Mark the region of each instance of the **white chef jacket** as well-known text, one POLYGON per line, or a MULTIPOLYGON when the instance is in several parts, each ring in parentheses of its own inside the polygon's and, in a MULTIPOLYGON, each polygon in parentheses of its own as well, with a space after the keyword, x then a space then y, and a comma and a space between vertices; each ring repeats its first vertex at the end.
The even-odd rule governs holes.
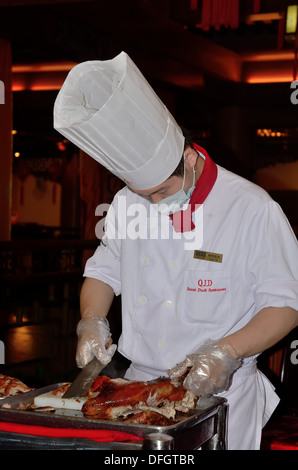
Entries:
MULTIPOLYGON (((218 173, 216 181, 205 202, 193 213, 197 234, 175 234, 170 217, 155 212, 149 202, 132 192, 126 187, 117 193, 106 217, 106 234, 94 255, 87 261, 84 276, 98 279, 110 285, 116 294, 122 296, 122 332, 118 346, 119 351, 133 362, 125 376, 131 379, 146 380, 166 375, 165 371, 185 359, 186 355, 193 352, 208 339, 216 340, 235 332, 244 326, 264 307, 291 307, 298 310, 298 247, 296 238, 281 209, 264 190, 250 182, 218 166, 218 173), (148 217, 137 218, 136 207, 147 208, 148 217), (191 235, 195 243, 190 245, 191 235)), ((228 399, 229 407, 228 449, 259 449, 262 428, 274 410, 279 400, 267 378, 256 369, 256 356, 244 360, 243 366, 234 374, 232 383, 228 391, 220 394, 228 399)))

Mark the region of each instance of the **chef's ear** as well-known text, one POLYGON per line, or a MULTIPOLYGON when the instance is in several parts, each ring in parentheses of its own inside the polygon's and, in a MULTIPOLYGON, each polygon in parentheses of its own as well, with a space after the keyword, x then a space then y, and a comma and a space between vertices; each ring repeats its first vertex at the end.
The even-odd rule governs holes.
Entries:
POLYGON ((188 163, 191 168, 194 168, 196 164, 198 156, 197 152, 193 148, 189 147, 185 150, 184 154, 186 162, 188 163))

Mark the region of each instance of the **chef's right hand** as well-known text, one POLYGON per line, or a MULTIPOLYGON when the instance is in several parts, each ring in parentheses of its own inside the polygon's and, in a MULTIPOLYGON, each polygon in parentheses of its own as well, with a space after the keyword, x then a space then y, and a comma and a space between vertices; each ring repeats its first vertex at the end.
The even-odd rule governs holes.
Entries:
POLYGON ((87 364, 95 357, 101 362, 106 365, 111 361, 116 349, 116 345, 111 343, 111 335, 108 321, 106 318, 96 317, 87 317, 81 319, 77 327, 78 342, 76 354, 76 360, 78 368, 82 368, 87 364))

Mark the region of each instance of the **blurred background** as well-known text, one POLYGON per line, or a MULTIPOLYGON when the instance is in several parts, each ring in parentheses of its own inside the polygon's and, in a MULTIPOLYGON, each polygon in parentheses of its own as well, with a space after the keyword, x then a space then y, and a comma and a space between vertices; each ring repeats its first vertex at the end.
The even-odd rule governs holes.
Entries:
MULTIPOLYGON (((0 0, 0 241, 1 298, 0 303, 0 338, 5 346, 5 359, 0 366, 0 372, 15 376, 34 386, 71 379, 75 373, 76 325, 79 319, 79 299, 84 263, 99 243, 95 233, 95 227, 100 218, 94 214, 98 204, 110 202, 123 184, 88 156, 82 153, 53 129, 53 106, 55 98, 69 70, 81 61, 110 59, 122 51, 127 52, 180 124, 189 129, 195 142, 205 147, 215 162, 262 186, 281 204, 296 235, 298 231, 298 133, 297 19, 298 2, 282 0, 100 0, 96 1, 56 0, 0 0)), ((297 372, 290 358, 293 335, 261 357, 262 364, 283 391, 287 384, 287 400, 293 409, 297 394, 297 372)), ((121 328, 121 305, 118 297, 112 306, 111 323, 113 334, 116 340, 121 328)), ((115 368, 110 374, 120 375, 126 366, 124 359, 118 356, 115 368)))

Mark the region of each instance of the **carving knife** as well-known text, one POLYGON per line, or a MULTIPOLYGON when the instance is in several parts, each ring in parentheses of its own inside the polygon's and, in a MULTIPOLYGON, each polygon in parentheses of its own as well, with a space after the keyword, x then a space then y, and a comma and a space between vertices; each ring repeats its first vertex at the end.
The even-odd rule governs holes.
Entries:
POLYGON ((64 394, 62 398, 68 398, 81 397, 86 396, 94 380, 99 374, 107 365, 102 363, 98 361, 96 357, 94 357, 81 371, 64 394))

